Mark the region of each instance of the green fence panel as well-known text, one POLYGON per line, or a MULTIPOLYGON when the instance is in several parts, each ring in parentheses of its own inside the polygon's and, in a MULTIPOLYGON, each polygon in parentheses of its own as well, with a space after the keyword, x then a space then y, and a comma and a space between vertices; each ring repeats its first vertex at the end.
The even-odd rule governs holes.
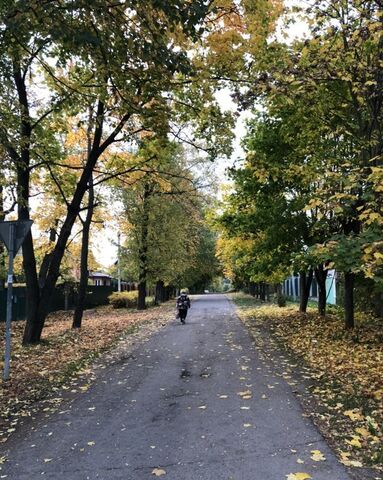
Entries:
MULTIPOLYGON (((25 287, 13 287, 12 318, 14 320, 22 320, 26 318, 26 291, 25 287)), ((6 288, 0 290, 0 322, 5 322, 6 318, 7 291, 6 288)))
MULTIPOLYGON (((63 310, 74 310, 77 299, 77 290, 75 286, 66 286, 58 285, 54 291, 47 311, 52 312, 63 310)), ((117 290, 117 286, 88 286, 85 302, 85 308, 87 309, 109 304, 108 298, 113 292, 117 290)), ((26 317, 26 287, 13 287, 13 309, 12 320, 24 320, 26 317)), ((6 316, 7 288, 0 290, 0 322, 5 322, 6 316)))
POLYGON ((106 305, 109 303, 108 298, 113 292, 118 289, 113 286, 87 286, 87 293, 85 303, 85 308, 93 308, 97 306, 106 305))

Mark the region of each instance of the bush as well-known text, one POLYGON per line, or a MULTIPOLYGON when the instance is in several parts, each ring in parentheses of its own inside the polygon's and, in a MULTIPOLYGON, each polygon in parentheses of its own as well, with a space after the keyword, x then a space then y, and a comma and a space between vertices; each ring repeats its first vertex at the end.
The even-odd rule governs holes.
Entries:
POLYGON ((152 307, 156 305, 155 302, 155 297, 151 296, 150 297, 146 297, 145 303, 147 307, 152 307))
POLYGON ((125 292, 115 292, 111 294, 108 298, 109 302, 115 309, 122 308, 135 308, 137 305, 138 291, 133 291, 129 292, 123 291, 125 292))

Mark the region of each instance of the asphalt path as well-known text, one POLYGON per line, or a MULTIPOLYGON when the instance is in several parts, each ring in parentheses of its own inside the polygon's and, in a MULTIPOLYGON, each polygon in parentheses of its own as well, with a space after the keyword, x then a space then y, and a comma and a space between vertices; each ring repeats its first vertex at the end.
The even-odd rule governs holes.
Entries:
POLYGON ((185 326, 175 320, 143 343, 135 346, 132 354, 121 357, 103 370, 89 389, 47 419, 39 419, 21 426, 22 431, 9 441, 7 455, 9 459, 2 467, 0 477, 9 480, 59 479, 80 480, 144 480, 159 476, 165 480, 285 480, 290 473, 309 473, 313 480, 346 480, 350 478, 309 419, 305 416, 288 382, 275 373, 259 354, 245 328, 237 318, 233 305, 222 295, 206 295, 194 298, 185 326), (311 459, 313 450, 321 451, 326 460, 317 462, 311 459))

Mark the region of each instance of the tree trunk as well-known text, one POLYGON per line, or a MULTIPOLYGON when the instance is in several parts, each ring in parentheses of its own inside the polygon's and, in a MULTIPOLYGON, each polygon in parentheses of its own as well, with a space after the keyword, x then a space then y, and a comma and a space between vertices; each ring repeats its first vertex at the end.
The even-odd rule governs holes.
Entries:
POLYGON ((260 300, 265 301, 266 297, 265 285, 264 282, 261 282, 260 285, 260 293, 259 291, 260 296, 260 300))
MULTIPOLYGON (((88 268, 89 244, 90 231, 94 210, 94 197, 93 174, 91 173, 88 186, 88 207, 85 219, 82 223, 83 227, 82 236, 80 267, 80 280, 78 290, 77 300, 72 323, 72 328, 81 328, 87 288, 88 284, 89 271, 88 268)), ((92 147, 92 134, 94 121, 93 116, 93 110, 91 105, 88 110, 87 146, 87 157, 89 157, 92 147)))
POLYGON ((278 306, 281 307, 287 306, 286 305, 286 299, 284 293, 283 295, 283 290, 282 285, 283 284, 279 283, 275 285, 276 297, 278 306))
POLYGON ((345 321, 345 329, 354 329, 354 288, 355 274, 351 272, 346 272, 344 275, 344 299, 345 321))
POLYGON ((142 225, 139 252, 139 277, 138 294, 137 309, 142 310, 146 309, 146 290, 148 266, 148 238, 149 216, 149 200, 152 193, 152 186, 146 181, 144 185, 143 204, 142 225))
MULTIPOLYGON (((13 63, 13 76, 17 91, 19 118, 19 127, 20 142, 19 140, 20 149, 19 153, 14 147, 7 146, 7 152, 16 166, 17 184, 17 194, 18 216, 19 221, 30 220, 29 212, 30 174, 30 148, 32 131, 28 97, 24 77, 21 70, 20 62, 16 57, 13 63)), ((24 337, 27 336, 31 343, 38 341, 39 337, 37 333, 39 322, 37 313, 40 301, 40 293, 38 281, 36 262, 31 231, 29 231, 25 238, 22 246, 23 258, 23 265, 27 287, 26 292, 27 323, 25 328, 24 337)))
POLYGON ((88 278, 89 274, 88 267, 89 241, 91 223, 94 209, 94 192, 92 179, 91 178, 89 186, 88 208, 85 220, 83 223, 80 268, 80 280, 78 290, 77 301, 73 318, 72 328, 81 328, 83 314, 88 283, 88 278))
POLYGON ((315 270, 315 276, 317 281, 318 287, 318 314, 324 317, 326 314, 326 309, 327 293, 326 288, 327 270, 323 268, 323 265, 319 265, 315 270))
POLYGON ((250 282, 249 285, 249 291, 250 295, 255 296, 256 292, 256 284, 254 282, 250 282))
POLYGON ((156 283, 155 296, 155 305, 159 305, 163 302, 165 301, 165 292, 164 283, 162 280, 158 280, 156 283))
POLYGON ((299 279, 300 283, 300 302, 299 311, 302 313, 306 313, 310 292, 311 285, 313 276, 313 270, 311 269, 310 268, 307 275, 306 271, 302 271, 301 270, 299 279))

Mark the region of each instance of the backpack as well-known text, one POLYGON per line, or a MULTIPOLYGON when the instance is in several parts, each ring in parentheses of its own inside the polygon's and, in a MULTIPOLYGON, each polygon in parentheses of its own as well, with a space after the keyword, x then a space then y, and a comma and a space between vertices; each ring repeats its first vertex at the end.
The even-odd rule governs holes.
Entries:
POLYGON ((187 309, 188 307, 188 297, 185 295, 181 295, 177 300, 177 308, 180 309, 187 309))

